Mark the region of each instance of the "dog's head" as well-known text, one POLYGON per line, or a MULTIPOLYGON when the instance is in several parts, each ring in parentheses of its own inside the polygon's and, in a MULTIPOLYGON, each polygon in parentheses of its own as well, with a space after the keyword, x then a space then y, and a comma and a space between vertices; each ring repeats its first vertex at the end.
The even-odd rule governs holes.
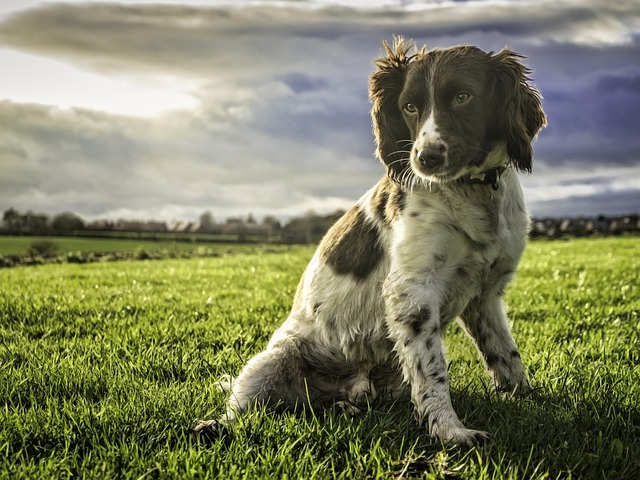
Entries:
POLYGON ((520 170, 530 172, 532 165, 532 139, 546 123, 539 92, 528 84, 530 70, 521 63, 522 56, 508 49, 495 53, 487 53, 475 47, 461 46, 447 49, 419 50, 401 38, 396 38, 393 46, 383 43, 387 54, 374 62, 379 69, 371 76, 370 91, 373 125, 377 143, 377 155, 386 166, 390 176, 399 182, 412 174, 432 182, 446 182, 510 163, 520 170))

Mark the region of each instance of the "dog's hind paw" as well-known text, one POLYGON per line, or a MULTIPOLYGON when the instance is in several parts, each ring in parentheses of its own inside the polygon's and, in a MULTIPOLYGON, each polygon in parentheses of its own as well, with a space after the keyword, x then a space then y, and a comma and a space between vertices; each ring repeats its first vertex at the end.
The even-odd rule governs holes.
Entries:
POLYGON ((226 424, 214 419, 212 420, 197 420, 195 424, 192 428, 192 431, 194 435, 207 441, 216 441, 222 439, 228 438, 230 432, 226 424))
POLYGON ((361 415, 362 411, 351 403, 346 401, 338 401, 333 404, 333 412, 344 414, 350 417, 355 417, 361 415))

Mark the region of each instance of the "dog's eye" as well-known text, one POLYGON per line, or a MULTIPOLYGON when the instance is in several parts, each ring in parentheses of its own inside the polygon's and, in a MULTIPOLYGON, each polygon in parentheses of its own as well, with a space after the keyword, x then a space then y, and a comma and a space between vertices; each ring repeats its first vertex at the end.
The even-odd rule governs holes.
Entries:
POLYGON ((406 103, 403 108, 404 108, 404 111, 409 114, 413 114, 417 113, 417 108, 414 104, 410 103, 406 103))
POLYGON ((455 99, 455 103, 458 104, 463 104, 467 102, 470 99, 471 95, 465 92, 461 92, 456 95, 455 99))

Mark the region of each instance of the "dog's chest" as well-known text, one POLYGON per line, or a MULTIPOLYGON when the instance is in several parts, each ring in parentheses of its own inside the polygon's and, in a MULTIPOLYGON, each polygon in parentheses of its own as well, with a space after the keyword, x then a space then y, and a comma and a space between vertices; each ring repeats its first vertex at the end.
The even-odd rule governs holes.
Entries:
POLYGON ((402 217, 394 224, 391 276, 396 275, 404 281, 426 282, 436 281, 446 286, 448 303, 443 306, 443 313, 452 316, 458 315, 470 299, 480 295, 495 283, 506 284, 516 267, 525 244, 528 222, 521 191, 516 179, 510 178, 502 187, 502 191, 495 192, 489 188, 470 188, 466 190, 422 191, 408 196, 402 217))
MULTIPOLYGON (((377 223, 375 229, 376 243, 380 248, 380 258, 367 275, 355 275, 337 268, 317 251, 304 276, 292 314, 281 330, 303 337, 346 361, 370 361, 375 364, 387 362, 393 357, 386 327, 386 304, 383 286, 393 283, 414 285, 416 294, 406 300, 418 305, 425 301, 426 285, 438 280, 445 291, 441 314, 449 320, 460 313, 472 298, 481 295, 485 284, 507 284, 505 273, 514 271, 523 248, 526 236, 527 220, 518 183, 504 184, 504 191, 494 192, 489 188, 480 190, 480 195, 445 195, 428 191, 407 193, 400 213, 389 223, 377 223)), ((366 250, 352 248, 351 242, 337 245, 345 249, 344 257, 366 250)), ((358 240, 347 235, 349 242, 358 240)), ((374 218, 370 210, 367 218, 374 218)))

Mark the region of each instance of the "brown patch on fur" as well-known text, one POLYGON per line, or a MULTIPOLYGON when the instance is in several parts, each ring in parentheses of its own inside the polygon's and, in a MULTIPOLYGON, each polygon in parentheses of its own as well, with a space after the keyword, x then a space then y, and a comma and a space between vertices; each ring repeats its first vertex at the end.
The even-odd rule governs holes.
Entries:
POLYGON ((371 272, 375 269, 384 254, 382 247, 379 245, 378 232, 375 226, 367 219, 365 214, 359 206, 355 206, 334 224, 322 241, 319 247, 320 259, 330 266, 338 274, 350 274, 360 281, 366 279, 371 272))
POLYGON ((532 166, 532 149, 531 142, 540 129, 547 125, 547 120, 541 104, 541 95, 535 88, 529 85, 531 70, 522 64, 520 60, 526 57, 506 48, 491 57, 495 65, 498 92, 505 102, 500 107, 500 117, 505 119, 505 128, 508 154, 516 168, 522 171, 531 172, 532 166))
POLYGON ((385 177, 380 182, 373 193, 370 205, 372 210, 379 219, 388 224, 392 223, 395 219, 399 217, 405 206, 405 194, 401 187, 389 177, 385 177))

